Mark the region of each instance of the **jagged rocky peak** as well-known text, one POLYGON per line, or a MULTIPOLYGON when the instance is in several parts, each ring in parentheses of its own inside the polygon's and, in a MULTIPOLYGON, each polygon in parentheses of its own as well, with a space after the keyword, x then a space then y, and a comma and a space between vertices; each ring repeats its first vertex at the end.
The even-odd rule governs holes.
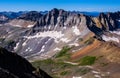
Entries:
POLYGON ((34 28, 37 30, 38 29, 42 29, 53 30, 54 29, 55 30, 59 28, 60 27, 66 27, 79 26, 79 27, 83 25, 84 26, 86 26, 86 16, 82 14, 73 13, 71 12, 65 11, 61 9, 57 9, 55 8, 53 9, 46 14, 42 16, 39 20, 39 22, 38 20, 34 28), (38 28, 39 27, 41 28, 38 28))
MULTIPOLYGON (((37 26, 43 26, 50 25, 54 25, 52 26, 56 25, 57 21, 57 19, 60 15, 64 15, 63 12, 65 12, 65 11, 54 8, 55 9, 53 9, 43 16, 41 17, 37 24, 37 26)), ((61 20, 62 20, 62 19, 61 18, 61 20)))
POLYGON ((118 21, 120 18, 120 13, 118 12, 114 13, 110 13, 110 12, 106 14, 104 13, 100 13, 99 18, 98 16, 98 21, 99 19, 101 26, 102 24, 102 29, 106 31, 112 30, 112 31, 118 28, 119 28, 119 21, 118 21))
POLYGON ((56 8, 55 8, 50 11, 51 15, 55 15, 59 14, 59 10, 56 8))
POLYGON ((31 11, 27 13, 22 15, 19 17, 18 18, 18 19, 22 19, 26 20, 35 21, 39 20, 39 18, 43 15, 39 13, 41 12, 33 11, 31 11))
POLYGON ((36 69, 25 59, 18 55, 14 53, 9 52, 5 49, 0 47, 0 78, 52 78, 50 76, 40 69, 36 71, 36 69))

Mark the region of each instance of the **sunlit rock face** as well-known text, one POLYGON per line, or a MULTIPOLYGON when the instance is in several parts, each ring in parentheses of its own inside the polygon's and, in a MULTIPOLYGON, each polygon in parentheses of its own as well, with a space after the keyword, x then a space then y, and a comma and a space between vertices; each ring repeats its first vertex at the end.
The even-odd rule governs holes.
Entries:
POLYGON ((43 59, 48 58, 53 56, 58 52, 60 51, 63 46, 81 46, 81 44, 79 44, 79 40, 80 38, 84 39, 86 35, 93 32, 96 35, 100 37, 105 41, 112 41, 119 42, 119 39, 112 37, 107 38, 107 36, 105 33, 105 32, 110 33, 107 31, 110 31, 115 30, 119 28, 120 24, 119 19, 120 21, 120 13, 118 12, 114 13, 110 13, 106 14, 102 13, 97 17, 93 17, 82 14, 77 13, 73 12, 69 12, 61 9, 52 9, 52 10, 44 14, 34 11, 29 12, 18 17, 8 22, 3 26, 0 27, 0 38, 2 38, 0 42, 0 46, 1 45, 11 51, 15 51, 16 52, 20 55, 23 56, 28 59, 43 59))

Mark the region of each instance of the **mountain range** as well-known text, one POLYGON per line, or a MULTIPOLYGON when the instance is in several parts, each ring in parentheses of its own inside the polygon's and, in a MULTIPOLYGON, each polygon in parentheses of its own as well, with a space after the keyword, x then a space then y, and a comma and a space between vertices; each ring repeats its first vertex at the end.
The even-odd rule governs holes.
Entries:
MULTIPOLYGON (((87 12, 71 11, 66 11, 62 9, 57 9, 55 8, 50 11, 40 12, 36 11, 20 12, 15 13, 13 12, 1 12, 0 15, 0 46, 8 50, 9 51, 14 52, 32 62, 36 61, 37 60, 42 60, 46 59, 53 58, 66 46, 71 48, 70 52, 72 55, 71 54, 71 59, 78 59, 86 55, 91 55, 98 56, 99 54, 111 62, 110 66, 113 64, 118 63, 115 65, 119 65, 119 56, 115 56, 120 50, 119 51, 120 43, 120 39, 119 35, 120 31, 120 12, 107 12, 103 13, 95 12, 91 13, 87 12), (117 52, 113 52, 113 55, 112 55, 108 53, 103 53, 108 51, 106 49, 111 50, 107 52, 110 52, 111 54, 114 48, 115 51, 115 47, 117 52), (98 54, 92 52, 97 52, 95 51, 99 51, 98 54), (108 56, 104 55, 107 54, 108 56)), ((114 78, 116 77, 112 77, 110 78, 114 78)), ((115 72, 117 71, 112 71, 115 72)))

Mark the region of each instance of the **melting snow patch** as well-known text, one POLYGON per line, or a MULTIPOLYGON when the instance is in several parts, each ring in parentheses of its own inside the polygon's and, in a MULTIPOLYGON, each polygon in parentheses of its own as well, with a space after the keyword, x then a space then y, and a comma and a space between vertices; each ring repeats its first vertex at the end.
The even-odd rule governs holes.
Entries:
POLYGON ((103 40, 108 41, 114 41, 118 43, 119 43, 119 39, 115 37, 110 37, 103 35, 102 38, 103 40))
POLYGON ((49 26, 48 28, 50 31, 51 26, 49 26))
POLYGON ((27 41, 26 41, 21 45, 24 46, 27 44, 27 41))
POLYGON ((66 38, 61 38, 60 40, 63 42, 68 43, 70 40, 66 38))
POLYGON ((32 48, 28 47, 25 51, 33 51, 32 48))
POLYGON ((80 35, 81 34, 78 28, 76 27, 78 26, 74 26, 72 27, 73 29, 73 33, 74 31, 75 35, 80 35))
POLYGON ((83 78, 81 76, 79 77, 72 76, 74 77, 71 78, 83 78))
POLYGON ((69 44, 69 46, 79 46, 79 44, 77 43, 72 43, 74 44, 69 44))
POLYGON ((54 28, 54 30, 58 27, 57 23, 54 28))
POLYGON ((29 47, 24 51, 29 51, 30 49, 30 47, 29 47))
POLYGON ((92 72, 92 73, 97 74, 99 74, 101 72, 93 71, 92 72))
POLYGON ((56 47, 54 50, 55 51, 60 51, 61 49, 56 47))
POLYGON ((44 52, 46 50, 42 48, 40 52, 44 52))
POLYGON ((111 30, 111 33, 115 33, 114 34, 120 35, 120 31, 114 31, 112 32, 111 30))
POLYGON ((25 38, 31 39, 33 38, 46 37, 50 37, 56 39, 56 38, 60 38, 64 36, 64 34, 62 34, 61 30, 60 32, 56 31, 45 31, 47 32, 42 32, 35 34, 37 35, 31 36, 27 36, 29 37, 25 36, 25 38))
POLYGON ((101 76, 97 75, 93 75, 97 78, 101 78, 101 76))
MULTIPOLYGON (((55 42, 58 43, 61 41, 67 43, 70 41, 69 39, 64 37, 64 33, 63 35, 61 31, 57 32, 59 31, 44 31, 46 32, 42 32, 35 34, 37 35, 29 36, 25 36, 23 37, 29 39, 27 40, 35 38, 36 39, 37 38, 41 38, 50 37, 50 39, 44 44, 47 44, 49 40, 54 39, 55 42)), ((24 42, 23 45, 24 47, 26 44, 26 42, 24 42)))
POLYGON ((12 26, 19 27, 23 27, 20 25, 14 25, 12 26))
POLYGON ((63 29, 67 29, 66 25, 64 28, 63 26, 63 29))
POLYGON ((18 47, 20 43, 18 42, 14 48, 15 51, 18 47))
POLYGON ((34 51, 31 49, 29 49, 29 51, 34 51))
POLYGON ((45 49, 45 45, 43 45, 41 51, 39 52, 44 52, 45 51, 44 47, 45 49))
POLYGON ((35 25, 29 25, 26 27, 30 28, 34 26, 35 25))
POLYGON ((45 42, 46 45, 52 38, 49 38, 48 41, 45 42))

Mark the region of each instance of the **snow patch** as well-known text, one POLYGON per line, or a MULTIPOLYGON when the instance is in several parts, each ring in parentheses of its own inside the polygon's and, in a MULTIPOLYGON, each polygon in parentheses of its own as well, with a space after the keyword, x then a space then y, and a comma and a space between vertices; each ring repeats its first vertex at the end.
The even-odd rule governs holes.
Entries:
POLYGON ((76 52, 82 49, 81 47, 80 49, 74 50, 72 50, 72 52, 76 52))
MULTIPOLYGON (((46 32, 42 32, 35 34, 37 35, 31 36, 24 36, 24 38, 31 39, 35 38, 39 38, 42 37, 42 38, 46 37, 50 37, 50 39, 48 41, 52 39, 54 39, 56 43, 59 43, 61 41, 67 43, 70 41, 68 38, 64 38, 64 33, 63 35, 61 31, 57 32, 59 31, 44 31, 46 32)), ((26 45, 25 41, 23 44, 24 45, 26 45)), ((47 43, 48 42, 44 43, 47 44, 47 43)))
POLYGON ((12 26, 19 27, 23 27, 20 25, 14 25, 12 26))
POLYGON ((55 51, 60 51, 61 49, 56 47, 54 50, 55 51))
POLYGON ((33 51, 29 46, 25 51, 27 52, 28 51, 33 51))
POLYGON ((33 51, 33 49, 28 50, 31 51, 33 51))
POLYGON ((14 49, 15 51, 18 47, 20 43, 19 42, 15 44, 17 45, 14 47, 14 49))
POLYGON ((45 45, 43 45, 40 52, 44 52, 45 51, 44 47, 45 49, 45 45))
POLYGON ((101 76, 97 75, 93 75, 97 78, 101 78, 101 76))
POLYGON ((110 37, 103 35, 102 38, 103 40, 108 41, 114 41, 118 43, 119 43, 119 39, 115 37, 110 37))
POLYGON ((48 41, 45 42, 46 45, 52 38, 49 38, 48 41))
POLYGON ((71 78, 83 78, 80 76, 78 77, 74 76, 71 78))
POLYGON ((93 71, 92 72, 92 73, 97 74, 99 74, 101 72, 93 71))
POLYGON ((27 41, 26 41, 21 45, 24 46, 27 44, 27 41))
POLYGON ((56 38, 60 38, 64 36, 64 33, 63 35, 61 31, 57 32, 59 31, 44 31, 46 32, 42 32, 35 34, 37 35, 31 36, 25 36, 25 38, 30 39, 35 38, 46 37, 50 37, 56 39, 56 38))
POLYGON ((80 45, 77 43, 72 43, 68 45, 71 46, 76 46, 76 47, 80 45))
POLYGON ((73 26, 72 29, 73 27, 73 33, 74 31, 75 35, 80 35, 81 34, 77 26, 73 26))
POLYGON ((70 40, 67 38, 61 38, 60 40, 63 42, 68 43, 70 40))
POLYGON ((50 31, 51 27, 51 26, 49 26, 48 28, 50 31))
POLYGON ((30 28, 34 26, 35 25, 29 25, 26 27, 30 28))
POLYGON ((110 31, 110 32, 115 34, 120 35, 120 31, 110 31))
POLYGON ((63 29, 67 29, 66 25, 65 27, 64 25, 63 29))

